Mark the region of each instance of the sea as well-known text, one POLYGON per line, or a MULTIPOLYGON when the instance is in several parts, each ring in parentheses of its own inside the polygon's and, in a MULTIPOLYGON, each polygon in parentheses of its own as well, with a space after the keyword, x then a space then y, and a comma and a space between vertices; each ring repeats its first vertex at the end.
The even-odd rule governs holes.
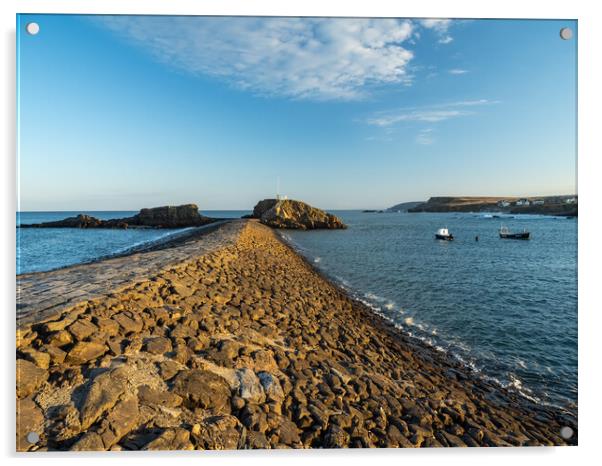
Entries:
MULTIPOLYGON (((576 415, 577 411, 577 220, 572 218, 532 215, 500 216, 482 213, 385 213, 355 211, 332 211, 348 225, 347 230, 281 231, 282 236, 324 274, 402 330, 456 359, 479 375, 535 402, 560 408, 576 415), (514 231, 528 230, 532 235, 529 241, 499 239, 498 230, 503 225, 514 231), (446 226, 456 239, 452 242, 436 240, 433 233, 446 226)), ((17 273, 44 271, 123 253, 141 244, 166 238, 182 230, 90 230, 68 229, 17 229, 17 273)), ((24 212, 17 215, 17 223, 34 223, 61 219, 81 212, 24 212)), ((239 218, 250 211, 202 211, 204 215, 223 218, 239 218)), ((102 219, 126 217, 136 212, 84 212, 102 219)))
MULTIPOLYGON (((92 230, 69 228, 22 228, 17 228, 16 274, 46 271, 81 263, 85 263, 116 255, 125 254, 130 250, 148 243, 167 240, 172 236, 182 233, 185 229, 126 229, 96 229, 92 230)), ((16 224, 32 224, 60 220, 80 214, 86 214, 103 220, 134 216, 139 211, 68 211, 46 212, 17 212, 16 224)), ((239 218, 243 215, 253 213, 249 211, 228 211, 209 210, 201 211, 202 215, 218 218, 239 218)))

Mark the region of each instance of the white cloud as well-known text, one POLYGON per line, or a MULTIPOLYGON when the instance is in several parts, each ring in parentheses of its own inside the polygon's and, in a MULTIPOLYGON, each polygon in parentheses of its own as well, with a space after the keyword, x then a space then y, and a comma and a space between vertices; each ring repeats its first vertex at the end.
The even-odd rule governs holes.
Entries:
POLYGON ((452 42, 453 38, 448 32, 452 24, 452 20, 448 19, 427 19, 419 21, 421 26, 427 29, 433 30, 439 37, 438 43, 443 44, 448 44, 452 42))
POLYGON ((443 33, 447 32, 451 24, 451 19, 425 19, 420 21, 421 25, 426 28, 435 30, 436 32, 443 33))
MULTIPOLYGON (((368 87, 396 83, 407 84, 411 82, 407 66, 414 54, 403 44, 413 35, 413 24, 408 20, 381 19, 250 18, 131 16, 100 16, 97 20, 126 39, 151 52, 157 60, 194 74, 211 76, 222 79, 236 87, 264 95, 275 95, 305 99, 357 99, 365 96, 368 87)), ((424 27, 442 28, 442 24, 424 27)))
POLYGON ((422 107, 403 108, 389 111, 379 112, 373 116, 365 120, 367 124, 386 128, 392 125, 403 122, 419 122, 436 123, 458 117, 474 114, 474 111, 463 110, 463 107, 469 107, 496 104, 500 101, 484 99, 478 99, 476 100, 469 100, 446 103, 422 107))
POLYGON ((464 69, 460 69, 454 68, 456 69, 450 69, 448 72, 453 75, 460 75, 468 73, 469 71, 464 69))

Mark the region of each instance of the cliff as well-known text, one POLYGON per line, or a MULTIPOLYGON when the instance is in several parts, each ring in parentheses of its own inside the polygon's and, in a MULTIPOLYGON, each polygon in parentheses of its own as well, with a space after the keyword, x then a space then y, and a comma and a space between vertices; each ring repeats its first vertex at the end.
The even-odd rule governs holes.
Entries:
POLYGON ((529 201, 530 205, 515 205, 519 198, 515 197, 432 197, 427 201, 409 209, 408 212, 436 212, 440 213, 449 212, 499 212, 513 214, 534 214, 564 216, 578 216, 578 205, 576 202, 572 204, 567 203, 566 200, 577 196, 560 195, 558 196, 534 197, 523 198, 529 201), (502 200, 507 201, 509 205, 503 207, 497 204, 502 200), (543 204, 534 204, 535 200, 543 201, 543 204))

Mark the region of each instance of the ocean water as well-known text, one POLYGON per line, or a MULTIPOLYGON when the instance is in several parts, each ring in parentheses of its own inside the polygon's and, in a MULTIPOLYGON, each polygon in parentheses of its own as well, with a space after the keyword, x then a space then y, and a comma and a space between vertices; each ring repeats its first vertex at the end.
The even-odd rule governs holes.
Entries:
POLYGON ((499 219, 480 214, 378 213, 335 211, 350 226, 346 231, 288 231, 281 233, 324 273, 337 281, 354 295, 412 335, 453 356, 482 375, 537 402, 560 407, 576 414, 577 401, 577 219, 525 215, 499 219), (529 241, 503 240, 497 237, 501 222, 513 230, 528 229, 533 236, 529 241), (434 240, 434 233, 440 227, 448 227, 457 239, 452 242, 434 240))
MULTIPOLYGON (((130 229, 126 230, 106 229, 83 230, 70 228, 32 229, 20 227, 17 231, 16 274, 51 270, 75 264, 88 262, 100 258, 126 252, 133 247, 168 238, 183 231, 184 229, 155 230, 151 229, 130 229)), ((101 219, 120 218, 135 215, 136 211, 119 211, 63 212, 18 212, 16 221, 17 225, 22 224, 39 223, 58 220, 84 213, 101 219)), ((239 218, 250 211, 202 211, 201 214, 217 218, 239 218)))

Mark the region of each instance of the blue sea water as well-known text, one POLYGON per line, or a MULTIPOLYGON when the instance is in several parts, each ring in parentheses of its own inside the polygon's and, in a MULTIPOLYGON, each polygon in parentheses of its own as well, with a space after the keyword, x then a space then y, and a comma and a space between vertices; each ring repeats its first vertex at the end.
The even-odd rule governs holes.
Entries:
POLYGON ((576 414, 577 403, 577 219, 525 215, 498 219, 481 214, 377 213, 335 211, 349 226, 348 230, 328 231, 287 231, 283 234, 321 270, 344 286, 358 298, 411 334, 454 356, 483 375, 538 402, 559 406, 576 414), (533 235, 529 241, 501 240, 497 233, 502 222, 512 230, 527 229, 533 235), (434 240, 434 233, 440 227, 448 227, 457 239, 452 242, 434 240))
MULTIPOLYGON (((493 219, 481 214, 452 214, 364 213, 356 211, 335 211, 349 226, 348 230, 310 231, 286 231, 282 234, 320 269, 357 297, 412 335, 455 357, 487 377, 536 401, 563 407, 576 413, 577 394, 577 219, 522 215, 514 218, 493 219), (530 241, 500 240, 497 233, 501 223, 515 230, 528 229, 533 236, 530 241), (434 234, 439 227, 448 227, 457 239, 452 242, 435 241, 434 234)), ((126 251, 131 247, 177 233, 182 230, 133 230, 17 229, 17 273, 49 270, 126 251)), ((24 212, 17 215, 17 222, 32 223, 61 219, 81 212, 24 212)), ((204 211, 205 215, 223 218, 238 218, 249 211, 204 211)), ((84 212, 102 219, 131 216, 136 212, 84 212)))
MULTIPOLYGON (((167 238, 172 235, 180 233, 183 229, 156 230, 152 229, 131 229, 125 230, 107 229, 84 230, 68 228, 37 229, 19 228, 17 232, 17 239, 16 266, 17 274, 50 270, 75 264, 87 262, 103 257, 126 252, 133 247, 167 238)), ((100 219, 105 219, 129 217, 138 213, 133 211, 117 211, 69 212, 17 212, 17 225, 53 221, 75 216, 81 213, 87 214, 100 219)), ((250 211, 202 211, 201 214, 217 218, 238 218, 250 211)))

